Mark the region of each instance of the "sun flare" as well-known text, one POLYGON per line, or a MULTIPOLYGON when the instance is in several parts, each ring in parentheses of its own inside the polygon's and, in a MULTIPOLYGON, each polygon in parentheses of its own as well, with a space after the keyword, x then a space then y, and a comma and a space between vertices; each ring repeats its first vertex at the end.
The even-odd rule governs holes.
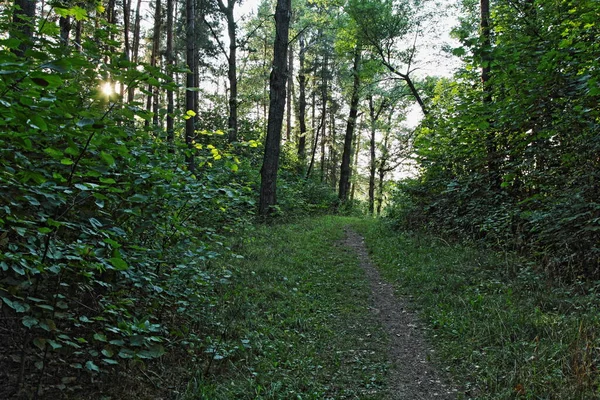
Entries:
POLYGON ((104 82, 101 86, 101 90, 104 95, 109 96, 113 95, 115 92, 114 93, 114 88, 111 82, 104 82))

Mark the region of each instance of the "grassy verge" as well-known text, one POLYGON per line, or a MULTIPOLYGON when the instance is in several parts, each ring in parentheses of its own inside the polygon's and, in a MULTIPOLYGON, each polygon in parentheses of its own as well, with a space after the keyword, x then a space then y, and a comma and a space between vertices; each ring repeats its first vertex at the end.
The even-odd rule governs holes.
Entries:
POLYGON ((395 283, 398 292, 411 298, 430 328, 429 332, 439 357, 464 388, 465 398, 490 399, 587 399, 600 398, 598 370, 600 359, 600 338, 599 285, 581 283, 567 286, 552 283, 531 269, 501 255, 447 243, 440 239, 394 232, 384 225, 365 220, 354 222, 355 228, 364 235, 373 259, 387 280, 395 283))
POLYGON ((355 254, 337 243, 343 236, 344 220, 328 217, 323 217, 288 225, 259 227, 242 240, 239 252, 244 258, 215 268, 223 268, 225 279, 220 286, 219 300, 213 306, 216 320, 221 322, 203 342, 204 359, 196 366, 197 370, 182 399, 386 399, 384 377, 388 366, 385 356, 386 339, 376 319, 368 310, 369 288, 355 254))

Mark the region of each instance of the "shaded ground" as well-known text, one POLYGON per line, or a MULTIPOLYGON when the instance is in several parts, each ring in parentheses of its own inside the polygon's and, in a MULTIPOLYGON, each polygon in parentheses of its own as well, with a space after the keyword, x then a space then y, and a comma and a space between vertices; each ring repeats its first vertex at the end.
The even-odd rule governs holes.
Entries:
POLYGON ((430 361, 428 356, 431 352, 426 343, 421 329, 416 314, 408 309, 406 301, 394 296, 394 290, 392 285, 382 281, 378 272, 371 263, 362 237, 347 227, 344 244, 355 251, 359 258, 361 267, 365 270, 372 290, 371 303, 373 312, 378 315, 390 338, 388 357, 393 365, 393 369, 389 376, 388 386, 390 393, 390 398, 411 400, 424 399, 456 399, 456 390, 446 383, 441 373, 437 371, 430 361))

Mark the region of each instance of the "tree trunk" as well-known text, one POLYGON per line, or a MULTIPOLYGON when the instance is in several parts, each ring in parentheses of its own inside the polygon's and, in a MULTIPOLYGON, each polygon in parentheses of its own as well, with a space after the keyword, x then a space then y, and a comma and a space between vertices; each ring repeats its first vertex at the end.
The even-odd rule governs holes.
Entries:
MULTIPOLYGON (((185 93, 186 112, 189 111, 197 112, 197 105, 195 101, 194 91, 189 89, 196 88, 195 73, 197 67, 195 41, 195 0, 186 0, 186 60, 188 71, 186 74, 186 87, 188 88, 185 93)), ((195 172, 195 162, 193 142, 195 138, 195 119, 190 117, 186 119, 185 132, 185 141, 188 148, 188 152, 186 152, 186 161, 189 171, 195 172)))
POLYGON ((61 41, 65 47, 66 48, 68 48, 69 42, 70 33, 72 24, 71 17, 69 16, 62 16, 59 18, 60 36, 61 41))
MULTIPOLYGON (((140 38, 141 20, 140 10, 141 6, 141 0, 138 0, 137 5, 134 24, 133 38, 131 59, 132 63, 136 64, 138 63, 139 53, 140 38)), ((135 85, 130 85, 128 88, 127 102, 130 103, 134 101, 135 93, 135 85)))
MULTIPOLYGON (((354 169, 356 172, 358 165, 358 160, 361 142, 360 130, 359 132, 356 136, 355 134, 354 155, 354 159, 353 163, 354 169)), ((351 184, 350 200, 353 201, 355 196, 356 185, 357 181, 352 181, 351 184)))
POLYGON ((293 45, 291 43, 288 50, 288 70, 289 75, 287 83, 288 87, 287 90, 286 129, 286 141, 291 141, 292 119, 292 111, 293 107, 292 103, 293 97, 293 63, 294 59, 293 54, 293 45))
MULTIPOLYGON (((173 69, 174 65, 173 44, 173 37, 174 3, 173 5, 174 0, 167 0, 167 11, 166 40, 166 73, 168 77, 168 82, 173 84, 173 69)), ((167 129, 167 140, 171 146, 170 147, 169 151, 173 153, 174 131, 174 94, 172 89, 167 89, 167 115, 166 119, 167 129)))
POLYGON ((325 177, 325 153, 327 137, 326 134, 327 119, 328 87, 328 62, 329 64, 328 54, 326 53, 322 61, 321 92, 322 109, 321 116, 321 120, 320 125, 322 126, 321 149, 321 170, 320 181, 323 182, 325 177))
POLYGON ((265 216, 271 211, 271 207, 276 205, 276 186, 281 140, 281 133, 285 108, 287 71, 287 54, 289 35, 289 28, 291 9, 291 0, 278 0, 275 13, 276 33, 274 45, 273 66, 270 77, 270 98, 269 113, 263 165, 261 169, 261 187, 259 203, 259 214, 265 216))
POLYGON ((10 35, 12 37, 17 36, 21 41, 17 49, 14 49, 14 53, 19 57, 23 57, 27 49, 31 47, 33 43, 33 29, 35 22, 36 0, 15 0, 14 4, 15 6, 12 17, 12 26, 15 30, 11 30, 10 35))
POLYGON ((371 216, 374 214, 375 196, 375 184, 376 162, 376 153, 375 149, 376 139, 376 125, 377 121, 376 116, 376 112, 373 100, 373 96, 372 93, 369 97, 369 104, 370 126, 370 141, 369 145, 370 149, 369 178, 368 198, 369 204, 369 213, 371 216))
POLYGON ((131 4, 131 0, 123 0, 123 20, 124 42, 124 51, 125 59, 129 61, 131 60, 131 54, 130 31, 130 22, 131 4))
MULTIPOLYGON (((153 34, 153 42, 150 61, 150 67, 156 67, 159 54, 161 18, 161 0, 156 0, 155 5, 154 27, 153 34)), ((158 126, 159 122, 158 109, 158 88, 148 84, 148 94, 146 107, 147 111, 153 111, 153 125, 158 126)), ((146 119, 146 126, 150 125, 146 119)))
POLYGON ((350 164, 352 152, 352 142, 358 113, 359 93, 360 79, 359 70, 361 59, 361 51, 356 47, 353 68, 354 80, 351 99, 349 116, 348 118, 344 142, 344 146, 340 171, 339 192, 338 197, 342 203, 348 200, 350 186, 351 166, 350 164))
POLYGON ((299 37, 299 74, 298 78, 299 86, 299 111, 298 115, 300 131, 300 134, 298 142, 298 157, 303 164, 306 157, 306 136, 307 132, 306 123, 306 82, 305 59, 305 53, 306 49, 303 34, 301 33, 299 37))
POLYGON ((234 12, 235 0, 227 0, 227 7, 222 0, 219 0, 218 4, 221 12, 225 17, 227 22, 227 29, 229 40, 228 68, 229 92, 230 92, 229 101, 228 132, 228 139, 230 143, 237 141, 238 131, 238 122, 237 111, 238 99, 237 76, 237 46, 236 28, 234 12))

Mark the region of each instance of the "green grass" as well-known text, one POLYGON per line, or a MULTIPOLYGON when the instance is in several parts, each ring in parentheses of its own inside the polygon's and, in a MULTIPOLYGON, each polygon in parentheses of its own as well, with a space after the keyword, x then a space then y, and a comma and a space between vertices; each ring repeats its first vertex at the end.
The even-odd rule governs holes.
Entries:
POLYGON ((219 284, 218 302, 213 303, 216 325, 207 330, 211 335, 203 339, 193 379, 188 383, 183 399, 386 399, 385 375, 389 366, 385 353, 387 340, 376 318, 369 310, 369 287, 355 255, 339 243, 347 220, 331 217, 321 217, 297 223, 277 226, 261 226, 246 234, 238 251, 244 258, 214 267, 223 269, 224 280, 219 284))
POLYGON ((364 235, 373 260, 387 280, 394 283, 399 294, 410 297, 426 323, 439 360, 463 388, 464 397, 476 399, 589 399, 600 398, 598 368, 600 360, 600 338, 599 285, 591 283, 563 285, 551 281, 522 262, 504 255, 465 246, 450 244, 441 239, 392 231, 383 224, 368 220, 354 221, 355 228, 364 235))

